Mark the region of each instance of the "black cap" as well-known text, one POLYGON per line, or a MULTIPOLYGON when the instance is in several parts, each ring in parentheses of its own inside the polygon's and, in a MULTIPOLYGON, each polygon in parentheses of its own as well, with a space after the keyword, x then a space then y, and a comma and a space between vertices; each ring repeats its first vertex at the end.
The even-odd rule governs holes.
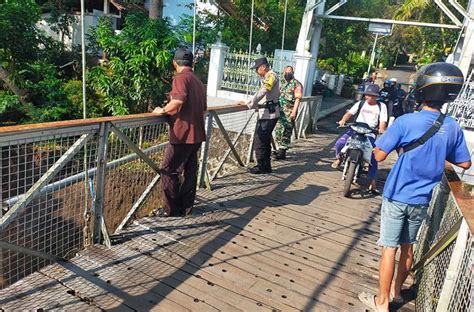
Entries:
POLYGON ((184 48, 179 48, 175 53, 174 58, 172 58, 176 61, 183 61, 188 63, 190 63, 185 65, 192 65, 193 61, 193 55, 191 51, 191 50, 184 48))
POLYGON ((263 57, 256 59, 253 66, 252 65, 251 69, 256 69, 260 66, 263 65, 267 65, 269 64, 267 59, 266 57, 263 57))

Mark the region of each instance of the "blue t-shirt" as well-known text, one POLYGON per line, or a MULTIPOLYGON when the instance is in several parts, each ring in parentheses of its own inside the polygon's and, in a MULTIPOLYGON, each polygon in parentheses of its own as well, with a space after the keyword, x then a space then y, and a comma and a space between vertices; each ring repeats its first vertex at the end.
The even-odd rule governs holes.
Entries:
MULTIPOLYGON (((462 130, 453 118, 446 116, 443 125, 437 133, 422 145, 406 153, 402 153, 391 170, 385 184, 383 195, 387 198, 408 204, 424 205, 430 202, 433 188, 441 180, 445 165, 445 160, 455 164, 470 161, 470 156, 462 130)), ((433 124, 438 117, 440 113, 425 110, 415 113, 407 114, 398 118, 376 142, 376 146, 388 153, 420 138, 433 124)))

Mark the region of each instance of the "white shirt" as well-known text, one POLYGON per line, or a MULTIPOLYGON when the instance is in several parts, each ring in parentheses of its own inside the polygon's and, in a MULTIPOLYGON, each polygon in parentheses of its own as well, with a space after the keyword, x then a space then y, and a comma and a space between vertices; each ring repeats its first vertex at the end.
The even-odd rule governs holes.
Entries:
MULTIPOLYGON (((382 122, 387 122, 387 109, 385 103, 380 103, 380 111, 379 109, 379 105, 375 104, 371 105, 365 102, 362 107, 358 117, 357 116, 356 122, 366 123, 370 127, 374 129, 382 122)), ((349 112, 353 115, 357 113, 360 102, 360 100, 350 108, 349 112)))

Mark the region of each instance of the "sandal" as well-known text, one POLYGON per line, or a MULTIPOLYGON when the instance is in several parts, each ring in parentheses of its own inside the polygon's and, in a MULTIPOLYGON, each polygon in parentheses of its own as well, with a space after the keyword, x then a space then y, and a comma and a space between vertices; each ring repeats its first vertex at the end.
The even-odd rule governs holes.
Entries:
POLYGON ((358 297, 361 302, 365 305, 372 311, 378 312, 378 311, 375 300, 375 295, 364 292, 360 293, 359 293, 358 297))
POLYGON ((372 185, 370 185, 368 189, 369 191, 370 192, 374 195, 380 195, 380 191, 379 190, 378 191, 376 187, 372 187, 372 185))
POLYGON ((394 293, 395 292, 391 291, 390 296, 391 302, 395 303, 396 304, 400 304, 404 303, 404 299, 401 295, 401 297, 396 297, 395 298, 394 293))

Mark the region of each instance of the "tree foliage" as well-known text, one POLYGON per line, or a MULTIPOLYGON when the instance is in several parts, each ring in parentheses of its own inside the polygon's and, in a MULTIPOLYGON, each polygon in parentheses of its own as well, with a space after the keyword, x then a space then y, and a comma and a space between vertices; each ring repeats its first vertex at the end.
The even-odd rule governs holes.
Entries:
POLYGON ((103 51, 106 61, 101 65, 91 68, 88 77, 90 83, 104 98, 106 108, 114 115, 143 112, 151 109, 164 100, 165 91, 169 89, 172 72, 171 64, 172 52, 176 47, 177 41, 166 20, 150 20, 141 13, 133 13, 126 16, 123 29, 117 35, 112 28, 110 21, 106 18, 101 19, 97 28, 93 31, 91 40, 103 51))
MULTIPOLYGON (((197 44, 201 47, 206 47, 216 41, 218 31, 222 33, 222 41, 234 49, 248 51, 251 20, 251 1, 245 0, 233 0, 232 11, 230 15, 223 12, 216 14, 209 12, 200 12, 197 18, 197 44)), ((252 50, 254 50, 258 44, 261 44, 263 51, 272 52, 276 49, 280 49, 282 39, 285 4, 285 0, 255 0, 254 15, 255 19, 253 29, 252 50)), ((292 50, 295 48, 300 28, 303 13, 306 1, 300 0, 288 0, 287 19, 287 26, 285 32, 285 48, 292 50)), ((182 20, 178 26, 178 37, 182 40, 189 42, 192 40, 192 16, 189 16, 182 20)))

